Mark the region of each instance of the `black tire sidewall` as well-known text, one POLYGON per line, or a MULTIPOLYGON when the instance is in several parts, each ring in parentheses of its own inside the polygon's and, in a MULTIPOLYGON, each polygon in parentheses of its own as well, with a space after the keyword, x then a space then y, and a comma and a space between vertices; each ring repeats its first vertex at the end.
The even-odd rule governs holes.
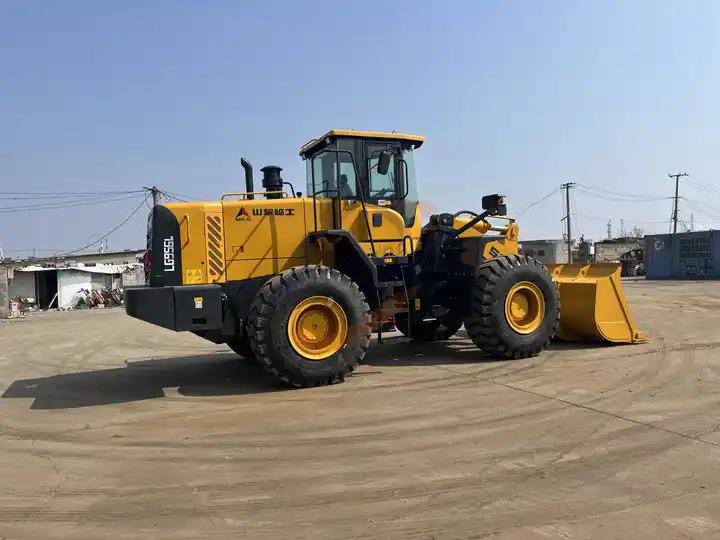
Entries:
POLYGON ((284 287, 279 287, 273 301, 273 312, 268 316, 269 324, 263 329, 268 334, 263 341, 267 347, 267 356, 271 358, 274 364, 281 363, 277 366, 279 372, 286 371, 290 381, 299 379, 306 381, 331 378, 351 370, 365 354, 368 339, 363 339, 369 332, 367 316, 367 306, 364 296, 356 287, 350 279, 336 271, 321 267, 316 269, 310 268, 298 270, 303 273, 302 279, 283 278, 284 287), (317 360, 306 358, 295 350, 290 341, 288 334, 289 319, 294 308, 302 301, 313 296, 323 296, 333 299, 343 310, 347 319, 348 331, 345 345, 338 351, 325 359, 317 360))
POLYGON ((532 350, 545 344, 554 335, 559 306, 557 300, 557 289, 549 274, 531 265, 514 266, 497 279, 493 295, 495 296, 492 311, 497 333, 503 343, 511 349, 532 350), (505 304, 507 296, 513 286, 524 281, 535 284, 541 291, 544 302, 544 315, 540 327, 530 334, 522 334, 515 331, 507 320, 505 310, 505 304))

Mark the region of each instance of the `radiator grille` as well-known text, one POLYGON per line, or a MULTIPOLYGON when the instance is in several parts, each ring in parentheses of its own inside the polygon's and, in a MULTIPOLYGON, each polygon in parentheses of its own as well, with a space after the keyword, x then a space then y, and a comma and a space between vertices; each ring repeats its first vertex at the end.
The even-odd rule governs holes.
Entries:
POLYGON ((218 280, 223 276, 224 270, 224 249, 222 219, 220 215, 207 215, 206 221, 207 241, 207 261, 209 278, 213 280, 218 280))

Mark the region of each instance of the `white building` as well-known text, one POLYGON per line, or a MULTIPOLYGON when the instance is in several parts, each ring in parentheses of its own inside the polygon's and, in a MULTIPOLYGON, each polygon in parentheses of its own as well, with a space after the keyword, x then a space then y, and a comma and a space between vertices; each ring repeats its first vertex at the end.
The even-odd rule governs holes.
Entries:
POLYGON ((39 307, 44 308, 60 308, 64 309, 76 307, 79 299, 81 290, 106 289, 120 289, 130 285, 136 285, 144 282, 144 275, 139 275, 142 271, 142 265, 138 263, 122 265, 99 264, 90 266, 82 265, 63 267, 45 267, 36 265, 12 269, 9 282, 9 292, 11 298, 35 298, 39 307))
POLYGON ((77 255, 70 258, 54 258, 5 261, 0 265, 0 272, 5 278, 0 285, 0 289, 7 282, 5 291, 0 290, 0 299, 4 302, 0 307, 0 311, 7 310, 7 301, 20 298, 34 298, 41 309, 75 307, 79 297, 78 292, 82 289, 90 290, 95 289, 124 288, 128 286, 144 284, 145 279, 143 267, 141 262, 144 251, 137 250, 133 251, 128 250, 123 252, 77 255))

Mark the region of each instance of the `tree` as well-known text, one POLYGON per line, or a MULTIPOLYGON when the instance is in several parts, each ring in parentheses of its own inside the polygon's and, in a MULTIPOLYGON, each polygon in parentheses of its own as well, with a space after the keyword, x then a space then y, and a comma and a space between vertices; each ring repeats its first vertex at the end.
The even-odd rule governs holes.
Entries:
POLYGON ((628 233, 628 237, 633 238, 642 238, 645 236, 645 232, 643 228, 636 226, 634 226, 628 233))

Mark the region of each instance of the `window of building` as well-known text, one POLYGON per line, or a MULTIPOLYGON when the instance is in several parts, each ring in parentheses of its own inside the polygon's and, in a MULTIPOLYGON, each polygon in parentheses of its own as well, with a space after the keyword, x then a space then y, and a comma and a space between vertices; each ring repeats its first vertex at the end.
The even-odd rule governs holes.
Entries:
POLYGON ((711 255, 711 240, 709 235, 705 235, 688 238, 684 238, 680 239, 679 250, 680 248, 680 258, 709 258, 711 255))

